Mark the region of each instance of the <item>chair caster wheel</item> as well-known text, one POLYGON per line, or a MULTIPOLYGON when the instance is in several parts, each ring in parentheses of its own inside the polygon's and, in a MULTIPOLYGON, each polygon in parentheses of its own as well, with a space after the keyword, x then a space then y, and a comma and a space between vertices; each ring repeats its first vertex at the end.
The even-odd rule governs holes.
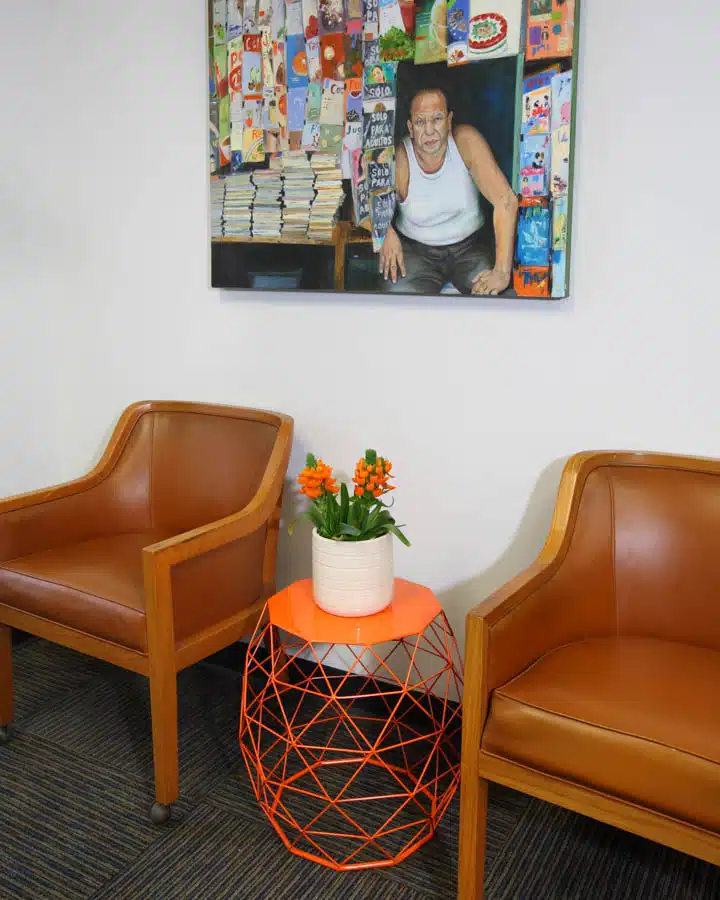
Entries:
POLYGON ((153 824, 158 825, 164 824, 171 818, 172 806, 155 802, 152 807, 150 813, 150 818, 153 824))
POLYGON ((0 743, 7 743, 11 740, 12 734, 12 727, 11 723, 6 725, 0 725, 0 743))

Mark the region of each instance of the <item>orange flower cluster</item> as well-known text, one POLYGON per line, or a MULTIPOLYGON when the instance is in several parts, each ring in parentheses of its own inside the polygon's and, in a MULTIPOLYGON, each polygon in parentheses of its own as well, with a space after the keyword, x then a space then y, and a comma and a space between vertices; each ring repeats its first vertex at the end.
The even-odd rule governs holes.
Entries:
POLYGON ((309 459, 308 464, 298 476, 297 481, 301 486, 299 492, 311 499, 318 499, 324 491, 335 495, 339 490, 332 473, 332 468, 319 460, 309 459))
POLYGON ((377 498, 387 492, 396 488, 388 483, 388 479, 394 476, 390 474, 393 464, 388 460, 378 457, 375 463, 369 463, 366 458, 360 458, 357 463, 353 479, 355 485, 354 496, 364 496, 367 491, 377 498))

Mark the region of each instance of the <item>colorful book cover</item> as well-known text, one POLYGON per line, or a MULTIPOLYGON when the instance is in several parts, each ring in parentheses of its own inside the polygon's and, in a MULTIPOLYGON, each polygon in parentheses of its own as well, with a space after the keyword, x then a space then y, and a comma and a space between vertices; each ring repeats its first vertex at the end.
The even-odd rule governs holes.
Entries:
POLYGON ((322 103, 322 85, 317 82, 309 82, 307 90, 305 112, 305 121, 309 123, 319 122, 322 103))
POLYGON ((347 22, 358 20, 362 22, 364 11, 363 0, 346 0, 346 18, 347 22))
POLYGON ((548 134, 550 130, 551 100, 551 92, 552 77, 560 71, 559 65, 524 78, 523 88, 522 134, 548 134))
POLYGON ((534 196, 545 195, 549 193, 549 185, 551 146, 549 134, 528 134, 523 137, 520 146, 520 166, 518 191, 524 196, 534 196))
POLYGON ((286 37, 292 35, 304 35, 302 0, 287 0, 285 11, 285 17, 286 37))
POLYGON ((564 195, 555 198, 553 202, 552 288, 552 296, 556 298, 565 296, 567 289, 567 243, 568 221, 568 197, 564 195))
POLYGON ((392 146, 385 149, 366 151, 366 167, 368 186, 370 194, 395 190, 395 148, 392 146))
POLYGON ((551 90, 551 113, 552 157, 550 181, 550 189, 554 196, 566 194, 568 189, 570 174, 571 121, 573 84, 572 77, 572 71, 566 71, 553 76, 551 90))
POLYGON ((287 87, 285 45, 284 40, 278 40, 273 42, 273 66, 274 88, 277 104, 277 113, 282 135, 286 139, 287 125, 287 87))
POLYGON ((573 56, 575 6, 575 0, 528 0, 526 59, 530 60, 573 56))
POLYGON ((252 0, 252 2, 245 2, 243 6, 243 34, 254 34, 259 33, 259 26, 257 12, 257 3, 252 0))
POLYGON ((363 0, 364 11, 363 28, 363 63, 365 67, 369 66, 380 62, 379 29, 379 11, 378 0, 363 0))
POLYGON ((243 111, 244 113, 244 127, 257 128, 262 128, 262 100, 258 97, 248 97, 244 99, 243 111))
POLYGON ((226 43, 214 46, 213 55, 214 69, 215 91, 215 96, 219 99, 228 95, 228 56, 226 43))
POLYGON ((323 86, 321 108, 319 120, 321 124, 343 126, 344 124, 344 113, 345 91, 344 82, 340 80, 324 79, 323 86))
POLYGON ((263 26, 261 30, 261 70, 264 120, 262 125, 266 129, 271 129, 273 126, 270 119, 271 108, 276 106, 274 86, 274 74, 272 56, 272 44, 271 31, 269 26, 263 26))
POLYGON ((269 29, 272 12, 271 0, 257 0, 257 17, 258 25, 260 29, 268 27, 269 29))
POLYGON ((567 70, 553 75, 551 86, 551 129, 554 130, 563 125, 570 125, 571 121, 572 105, 573 75, 572 70, 567 70))
POLYGON ((305 46, 305 40, 302 34, 293 34, 287 36, 286 42, 287 62, 287 85, 288 91, 295 89, 302 89, 303 93, 307 87, 308 81, 307 58, 305 46))
POLYGON ((378 0, 363 0, 363 17, 365 37, 371 40, 377 38, 379 34, 379 4, 378 0))
POLYGON ((394 190, 370 194, 371 232, 374 252, 379 252, 388 230, 393 220, 396 203, 396 194, 394 190))
POLYGON ((242 67, 243 45, 242 36, 238 39, 233 39, 229 41, 227 45, 228 55, 228 86, 232 104, 237 98, 242 96, 242 67))
POLYGON ((227 20, 228 12, 227 8, 228 0, 213 0, 212 12, 213 30, 213 37, 214 45, 217 46, 225 44, 227 40, 227 20))
POLYGON ((379 0, 379 33, 380 59, 386 61, 397 61, 414 58, 415 52, 415 38, 414 33, 408 33, 406 25, 406 18, 403 14, 399 0, 379 0))
POLYGON ((343 33, 345 29, 345 15, 344 0, 319 0, 319 34, 343 33))
POLYGON ((345 81, 345 131, 343 141, 341 164, 344 178, 351 178, 352 157, 355 150, 362 148, 363 125, 362 120, 363 108, 362 78, 350 78, 345 81))
POLYGON ((352 155, 352 167, 351 190, 353 205, 353 218, 356 225, 371 231, 369 196, 365 167, 365 159, 362 150, 355 150, 352 155))
POLYGON ((303 28, 306 41, 318 36, 318 19, 319 11, 318 0, 302 0, 303 28))
POLYGON ((470 10, 470 0, 448 0, 447 39, 448 39, 447 56, 448 66, 455 66, 467 63, 468 59, 468 41, 470 10))
POLYGON ((415 48, 414 57, 415 64, 425 64, 437 62, 446 62, 447 56, 447 6, 443 0, 419 0, 416 15, 415 48))
POLYGON ((291 87, 288 91, 287 97, 288 109, 288 131, 303 131, 305 121, 306 87, 291 87))
POLYGON ((363 101, 363 83, 361 77, 352 77, 345 80, 345 119, 346 123, 362 123, 363 101))
POLYGON ((547 172, 541 168, 534 168, 526 167, 520 171, 520 185, 519 192, 523 198, 530 197, 545 196, 548 192, 548 183, 547 172))
POLYGON ((243 39, 242 89, 244 99, 252 98, 262 100, 262 73, 261 38, 259 34, 244 34, 243 39))
POLYGON ((231 172, 234 173, 241 171, 243 168, 243 160, 242 149, 237 150, 233 149, 231 151, 231 172))
POLYGON ((513 286, 517 296, 532 298, 550 298, 550 277, 551 269, 547 266, 543 267, 519 266, 513 272, 513 286))
POLYGON ((219 101, 211 98, 209 106, 209 131, 210 153, 210 168, 212 174, 218 169, 219 155, 219 101))
POLYGON ((273 41, 284 39, 286 32, 285 9, 285 0, 271 0, 271 30, 273 41))
POLYGON ((243 136, 243 158, 246 163, 255 162, 263 162, 265 158, 264 136, 264 132, 262 128, 245 128, 243 136))
POLYGON ((524 0, 470 0, 470 11, 468 41, 468 56, 471 61, 475 60, 516 56, 520 53, 523 34, 522 26, 524 0))
POLYGON ((519 266, 543 267, 550 265, 551 249, 551 220, 549 203, 547 198, 524 198, 521 202, 518 217, 516 259, 519 266))
POLYGON ((227 27, 226 32, 228 42, 242 38, 243 32, 243 0, 228 0, 227 9, 227 27))
POLYGON ((344 125, 329 125, 320 123, 320 150, 326 152, 331 152, 340 155, 342 148, 344 129, 344 125))
POLYGON ((302 135, 302 149, 306 151, 312 152, 320 150, 320 131, 321 127, 318 122, 306 122, 302 135))
POLYGON ((218 144, 218 161, 221 168, 230 164, 231 158, 230 129, 230 97, 227 95, 218 100, 219 125, 218 144))
POLYGON ((363 146, 365 150, 381 149, 394 146, 395 104, 395 99, 382 101, 364 101, 363 108, 363 146))
POLYGON ((397 63, 379 63, 372 66, 366 67, 364 72, 363 91, 364 100, 373 100, 381 101, 396 97, 397 71, 397 63))
POLYGON ((345 59, 344 68, 345 78, 362 78, 363 70, 363 54, 362 31, 344 34, 344 55, 345 59))
POLYGON ((345 36, 342 32, 320 35, 320 47, 321 69, 323 79, 342 80, 345 76, 345 36))
POLYGON ((306 41, 306 49, 308 78, 310 82, 322 82, 322 75, 320 49, 320 38, 316 36, 306 41))

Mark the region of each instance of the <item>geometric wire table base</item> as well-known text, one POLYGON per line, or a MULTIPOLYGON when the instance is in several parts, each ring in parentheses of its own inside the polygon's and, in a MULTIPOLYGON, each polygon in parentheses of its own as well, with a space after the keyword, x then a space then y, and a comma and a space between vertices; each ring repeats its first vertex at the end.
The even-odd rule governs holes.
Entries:
POLYGON ((323 665, 335 645, 319 645, 290 634, 280 638, 271 623, 257 628, 248 648, 240 721, 240 744, 256 799, 289 851, 339 871, 396 865, 432 837, 459 784, 461 710, 450 694, 460 697, 462 680, 457 643, 444 613, 440 613, 420 635, 405 637, 376 646, 347 646, 353 658, 348 671, 331 675, 323 665), (293 661, 295 652, 311 657, 310 672, 293 661))

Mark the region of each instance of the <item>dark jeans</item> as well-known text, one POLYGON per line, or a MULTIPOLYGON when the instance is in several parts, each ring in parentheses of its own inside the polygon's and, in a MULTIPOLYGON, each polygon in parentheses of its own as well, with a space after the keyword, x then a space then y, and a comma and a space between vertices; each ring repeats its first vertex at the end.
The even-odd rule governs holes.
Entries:
POLYGON ((429 246, 409 238, 398 232, 402 245, 404 261, 407 275, 399 278, 394 285, 389 278, 384 283, 384 290, 393 293, 414 293, 428 295, 437 295, 447 283, 451 283, 463 294, 470 295, 473 278, 482 271, 493 268, 494 258, 489 236, 486 230, 480 230, 462 241, 446 246, 429 246))

